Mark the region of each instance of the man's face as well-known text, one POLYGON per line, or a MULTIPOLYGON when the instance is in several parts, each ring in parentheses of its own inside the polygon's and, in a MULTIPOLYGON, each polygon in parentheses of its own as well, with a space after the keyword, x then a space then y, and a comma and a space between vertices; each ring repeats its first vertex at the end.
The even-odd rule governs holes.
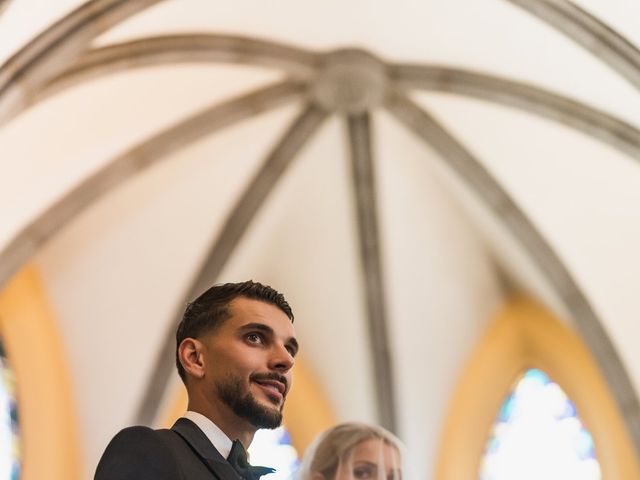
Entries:
POLYGON ((280 425, 285 398, 291 386, 291 371, 298 348, 292 323, 284 312, 275 306, 261 301, 240 297, 233 300, 229 305, 230 317, 211 333, 203 337, 202 341, 207 360, 205 374, 207 393, 213 401, 220 401, 239 417, 248 421, 257 428, 275 428, 280 425))

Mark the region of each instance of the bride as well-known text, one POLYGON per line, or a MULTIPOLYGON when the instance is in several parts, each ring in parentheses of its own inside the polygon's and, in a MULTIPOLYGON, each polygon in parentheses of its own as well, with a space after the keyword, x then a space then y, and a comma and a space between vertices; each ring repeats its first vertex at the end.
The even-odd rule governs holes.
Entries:
POLYGON ((299 471, 296 478, 302 480, 401 480, 402 476, 401 456, 402 444, 393 434, 380 427, 361 423, 351 422, 337 425, 321 434, 306 451, 299 471))

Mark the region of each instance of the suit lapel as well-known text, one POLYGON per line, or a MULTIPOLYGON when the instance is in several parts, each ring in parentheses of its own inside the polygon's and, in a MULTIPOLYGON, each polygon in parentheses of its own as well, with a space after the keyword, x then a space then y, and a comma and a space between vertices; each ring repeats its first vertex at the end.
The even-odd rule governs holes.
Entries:
POLYGON ((222 480, 238 480, 240 477, 233 468, 221 454, 217 450, 198 426, 187 418, 181 418, 173 425, 172 429, 186 441, 211 471, 222 480))

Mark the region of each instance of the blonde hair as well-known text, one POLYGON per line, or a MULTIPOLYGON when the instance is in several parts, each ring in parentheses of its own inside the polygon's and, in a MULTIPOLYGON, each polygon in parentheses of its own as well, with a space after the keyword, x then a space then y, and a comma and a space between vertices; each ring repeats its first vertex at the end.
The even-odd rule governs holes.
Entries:
POLYGON ((340 462, 346 459, 356 445, 371 439, 378 439, 391 446, 401 453, 402 445, 398 438, 383 428, 378 426, 355 422, 346 422, 338 425, 322 433, 307 450, 299 476, 301 480, 309 480, 313 473, 321 473, 326 480, 330 480, 335 476, 340 462))

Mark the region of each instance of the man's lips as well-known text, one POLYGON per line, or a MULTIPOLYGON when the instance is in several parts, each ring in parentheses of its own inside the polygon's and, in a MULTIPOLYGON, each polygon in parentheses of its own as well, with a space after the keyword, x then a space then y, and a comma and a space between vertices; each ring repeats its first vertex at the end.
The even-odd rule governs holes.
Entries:
POLYGON ((254 382, 265 389, 274 393, 277 393, 280 397, 284 398, 286 391, 286 386, 282 383, 278 381, 274 380, 254 380, 254 382))
POLYGON ((288 392, 288 379, 284 376, 276 372, 271 372, 269 373, 263 373, 255 374, 250 377, 250 380, 258 385, 262 391, 266 393, 268 397, 279 402, 283 402, 288 392))

